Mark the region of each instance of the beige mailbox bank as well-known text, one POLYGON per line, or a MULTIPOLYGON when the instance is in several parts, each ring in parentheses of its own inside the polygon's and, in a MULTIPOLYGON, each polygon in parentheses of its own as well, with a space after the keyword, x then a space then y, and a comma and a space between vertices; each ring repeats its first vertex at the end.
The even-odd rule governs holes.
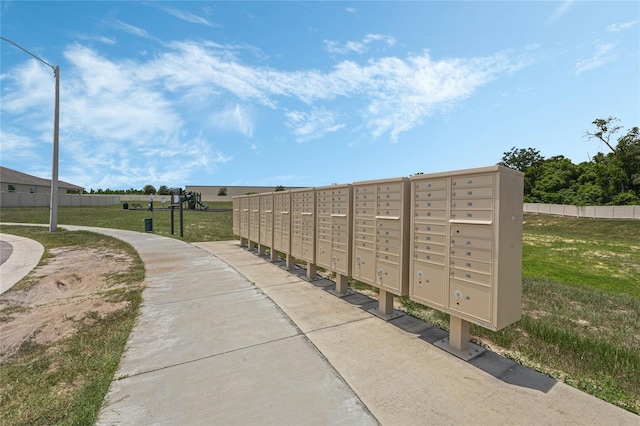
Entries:
POLYGON ((464 358, 472 356, 477 347, 468 354, 469 322, 493 330, 499 330, 519 320, 521 316, 522 260, 523 174, 501 166, 483 168, 433 174, 411 176, 411 253, 409 295, 412 300, 450 314, 451 319, 450 338, 440 343, 464 358))
POLYGON ((250 249, 257 241, 259 255, 265 246, 271 248, 271 260, 277 259, 276 251, 286 254, 287 269, 293 268, 293 257, 307 262, 307 279, 315 279, 316 264, 336 273, 336 295, 348 295, 347 280, 350 277, 379 288, 379 306, 371 312, 389 321, 401 314, 393 309, 394 296, 409 296, 411 300, 450 314, 450 336, 435 344, 466 360, 484 352, 482 348, 469 342, 469 327, 471 323, 493 330, 500 330, 521 318, 522 264, 523 174, 500 165, 481 168, 369 181, 233 198, 233 231, 250 249))

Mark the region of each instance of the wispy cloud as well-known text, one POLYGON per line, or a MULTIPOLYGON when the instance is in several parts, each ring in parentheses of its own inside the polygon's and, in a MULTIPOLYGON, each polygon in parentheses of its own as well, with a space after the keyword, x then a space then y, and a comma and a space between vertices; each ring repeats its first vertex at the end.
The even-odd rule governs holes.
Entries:
POLYGON ((619 32, 627 29, 639 24, 640 22, 640 21, 636 20, 632 20, 634 21, 630 21, 623 23, 616 23, 609 25, 606 29, 607 31, 612 32, 619 32))
POLYGON ((595 45, 595 53, 589 58, 578 61, 574 67, 573 71, 576 76, 583 72, 600 67, 615 60, 616 56, 613 51, 616 46, 616 43, 603 43, 597 42, 595 45))
POLYGON ((350 53, 356 53, 361 54, 365 52, 369 49, 369 45, 374 42, 382 42, 388 46, 392 46, 396 43, 396 39, 392 36, 376 34, 368 34, 360 41, 348 41, 344 43, 341 43, 337 41, 329 40, 324 40, 326 50, 332 54, 338 54, 342 55, 350 53))
POLYGON ((574 0, 565 0, 559 5, 555 8, 552 14, 548 20, 549 23, 555 22, 563 16, 570 9, 574 2, 574 0))
POLYGON ((292 131, 295 137, 297 142, 304 142, 324 137, 327 133, 331 133, 340 130, 346 126, 342 123, 337 123, 334 114, 329 111, 322 109, 313 109, 309 112, 295 111, 286 111, 285 115, 287 119, 286 124, 292 131))
POLYGON ((191 13, 171 8, 163 8, 163 10, 172 15, 178 18, 191 23, 200 24, 205 25, 211 27, 216 26, 210 22, 206 19, 191 13))
POLYGON ((226 131, 232 131, 237 132, 249 138, 253 136, 254 126, 250 114, 247 109, 242 107, 238 103, 234 106, 213 114, 211 116, 210 122, 213 127, 226 131))
POLYGON ((146 30, 140 28, 116 19, 114 22, 114 28, 121 30, 142 38, 149 39, 153 39, 147 32, 146 30))

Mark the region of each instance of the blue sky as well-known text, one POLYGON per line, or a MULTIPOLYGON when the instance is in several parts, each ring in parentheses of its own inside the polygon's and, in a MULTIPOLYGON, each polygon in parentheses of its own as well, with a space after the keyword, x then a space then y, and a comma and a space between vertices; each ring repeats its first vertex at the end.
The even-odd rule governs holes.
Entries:
MULTIPOLYGON (((60 148, 59 178, 87 188, 138 189, 149 183, 155 186, 216 185, 316 186, 487 166, 497 163, 511 147, 538 149, 543 156, 564 155, 579 164, 607 148, 583 136, 595 118, 618 117, 625 129, 640 125, 640 1, 432 2, 61 2, 1 1, 1 34, 61 69, 60 148)), ((53 124, 54 79, 52 70, 6 42, 1 42, 0 165, 50 179, 53 124)))

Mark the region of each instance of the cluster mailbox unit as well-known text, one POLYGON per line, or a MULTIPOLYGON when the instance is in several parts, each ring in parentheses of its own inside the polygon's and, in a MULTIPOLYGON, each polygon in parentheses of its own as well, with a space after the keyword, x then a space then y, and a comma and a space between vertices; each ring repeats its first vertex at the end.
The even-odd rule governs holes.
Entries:
POLYGON ((259 248, 258 252, 262 254, 265 247, 270 247, 270 261, 277 261, 277 253, 274 247, 274 195, 271 193, 264 193, 259 195, 260 201, 260 211, 259 248))
POLYGON ((412 239, 410 275, 410 299, 450 314, 451 322, 449 345, 454 350, 467 351, 469 321, 496 331, 521 319, 521 260, 522 256, 523 186, 522 173, 500 166, 484 168, 433 174, 415 175, 411 177, 412 215, 412 239))
POLYGON ((348 295, 348 278, 351 274, 352 267, 351 263, 352 239, 352 184, 345 185, 335 185, 316 188, 317 204, 317 218, 316 261, 317 265, 336 273, 336 288, 334 293, 339 296, 348 295))
POLYGON ((263 254, 261 245, 259 244, 260 238, 260 198, 259 194, 253 194, 248 196, 249 210, 249 246, 256 243, 258 244, 258 248, 259 254, 263 254))
POLYGON ((241 245, 258 243, 258 252, 262 255, 265 245, 271 249, 271 260, 276 260, 278 252, 286 254, 286 267, 291 270, 294 258, 307 261, 307 278, 314 279, 317 265, 336 273, 336 295, 348 295, 347 278, 351 277, 379 289, 379 307, 371 312, 385 319, 395 318, 398 314, 393 308, 393 297, 408 295, 411 300, 450 314, 450 336, 435 344, 467 360, 484 351, 474 344, 469 351, 469 324, 473 323, 492 330, 500 330, 521 318, 522 264, 523 174, 502 166, 490 167, 369 181, 269 193, 256 196, 233 197, 233 232, 241 238, 241 245))
POLYGON ((291 251, 291 195, 290 191, 273 192, 274 226, 274 230, 273 251, 283 253, 286 257, 286 268, 291 269, 295 263, 291 251))
POLYGON ((316 234, 316 192, 315 188, 301 189, 291 190, 291 208, 292 212, 291 233, 291 253, 294 258, 303 260, 307 262, 307 279, 315 279, 316 273, 315 244, 316 234))
POLYGON ((379 308, 371 312, 388 319, 394 317, 393 296, 403 296, 408 294, 409 232, 409 208, 408 204, 410 191, 409 180, 405 177, 380 180, 354 182, 354 238, 352 277, 379 289, 379 308))

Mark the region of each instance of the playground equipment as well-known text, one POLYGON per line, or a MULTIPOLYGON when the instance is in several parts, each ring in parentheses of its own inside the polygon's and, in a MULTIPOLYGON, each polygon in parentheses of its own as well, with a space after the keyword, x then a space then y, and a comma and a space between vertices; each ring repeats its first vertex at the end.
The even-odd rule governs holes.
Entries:
POLYGON ((184 193, 183 203, 187 203, 187 207, 189 210, 204 209, 205 211, 209 210, 209 207, 201 201, 201 193, 189 192, 184 193))

